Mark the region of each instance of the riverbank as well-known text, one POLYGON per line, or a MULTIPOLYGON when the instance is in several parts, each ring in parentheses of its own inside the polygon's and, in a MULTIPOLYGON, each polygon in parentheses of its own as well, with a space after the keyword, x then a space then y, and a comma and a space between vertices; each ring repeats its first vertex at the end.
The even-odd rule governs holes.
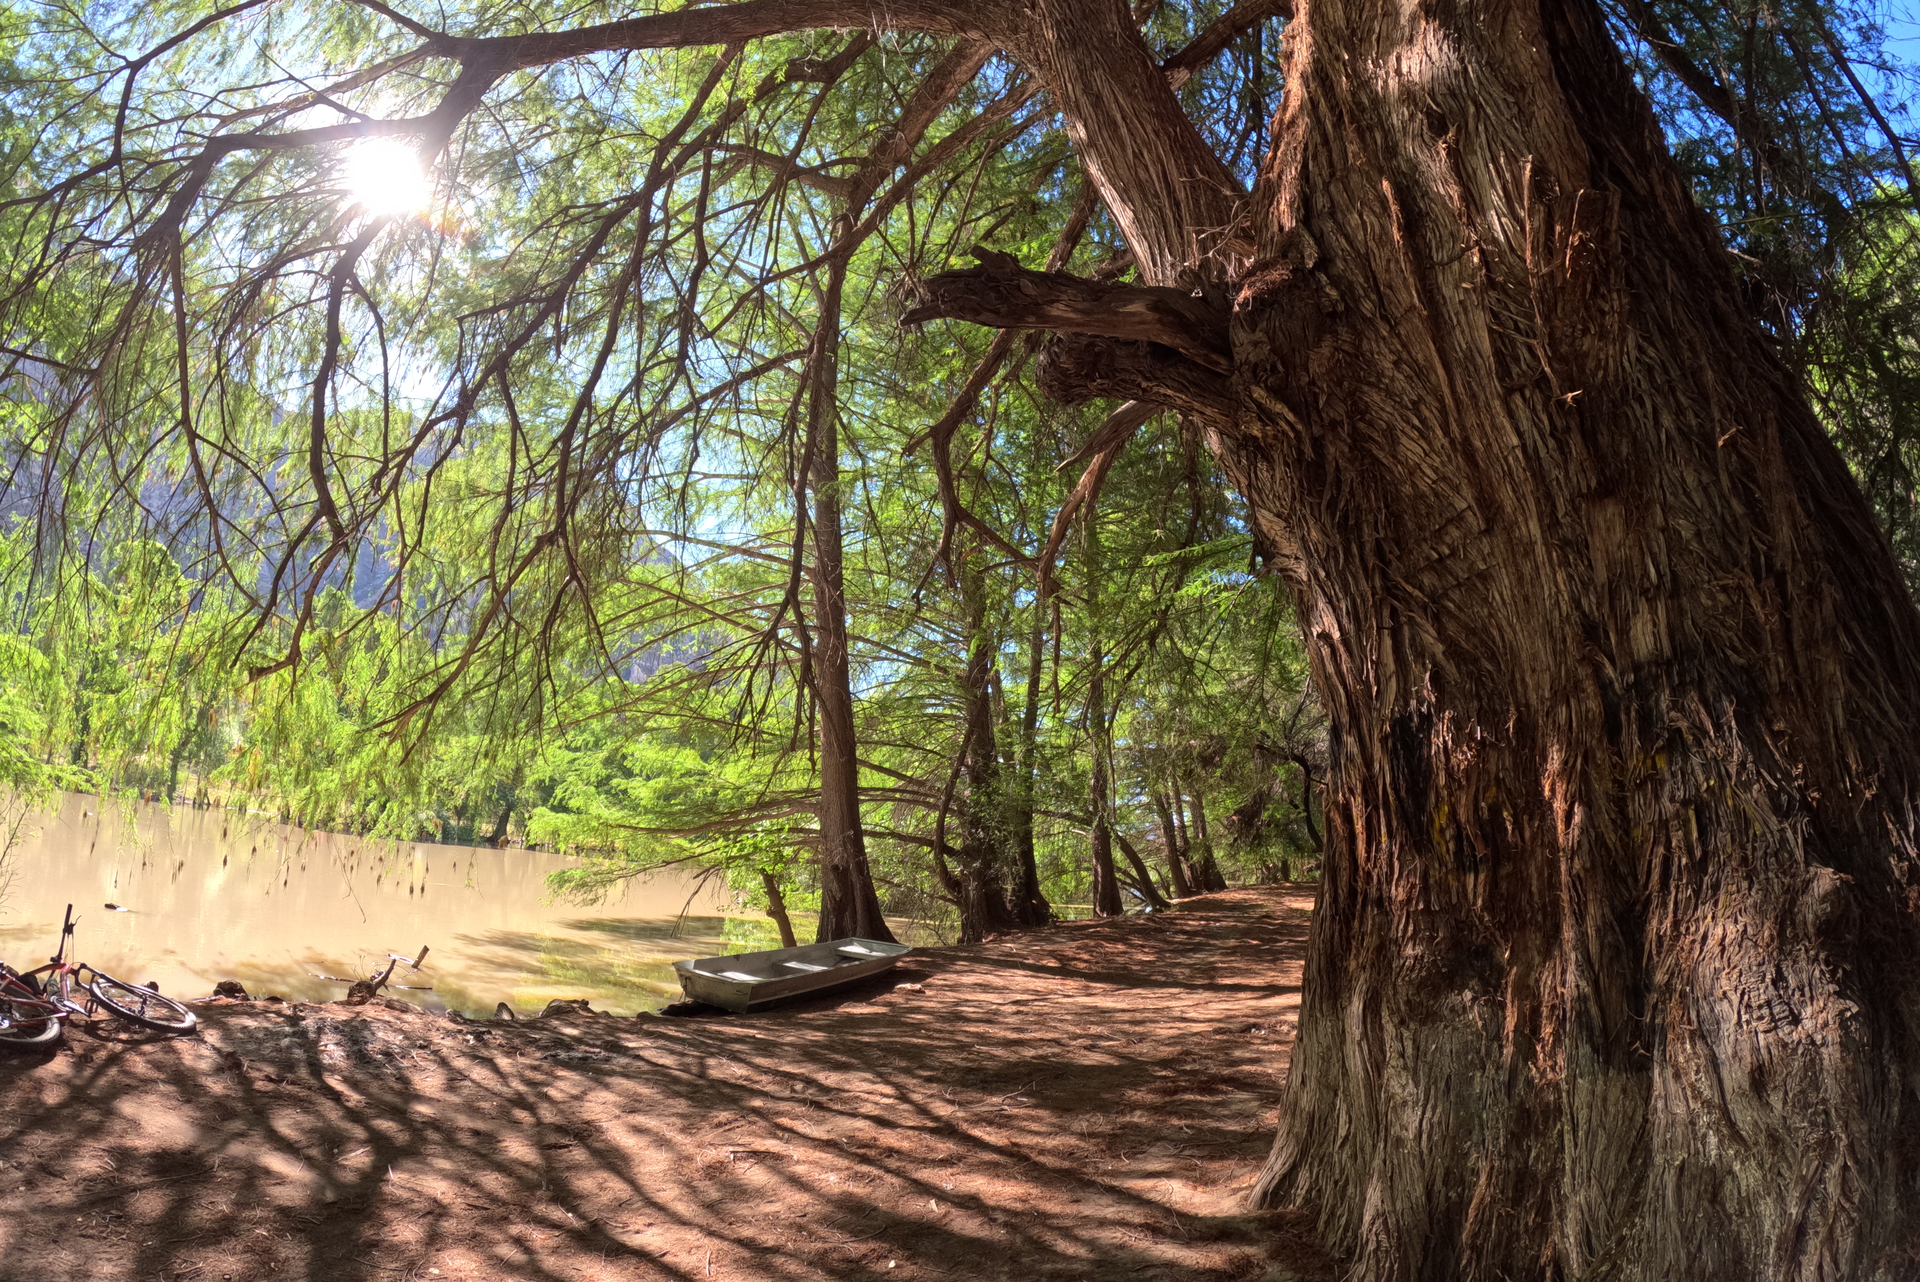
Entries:
POLYGON ((236 812, 182 809, 69 795, 29 823, 0 866, 0 958, 28 966, 51 951, 67 904, 76 906, 78 955, 117 976, 181 997, 211 993, 217 981, 238 980, 251 992, 324 1003, 346 992, 324 976, 362 976, 385 965, 388 953, 433 949, 429 990, 398 994, 433 1011, 451 1008, 473 1016, 491 1014, 501 1000, 523 1011, 539 1011, 553 998, 580 999, 627 1014, 658 1008, 678 996, 671 961, 772 943, 775 928, 761 913, 737 905, 722 880, 682 866, 622 883, 593 904, 553 898, 550 878, 578 867, 577 860, 551 853, 384 841, 290 827, 236 812))
POLYGON ((76 1029, 56 1056, 0 1060, 0 1278, 348 1282, 378 1279, 990 1279, 1333 1279, 1304 1226, 1288 1215, 1245 1215, 1242 1198, 1266 1153, 1293 1031, 1311 895, 1307 888, 1240 890, 1189 901, 1170 914, 1067 925, 974 947, 927 950, 872 987, 752 1017, 680 1019, 572 1013, 516 1023, 435 1018, 407 1005, 207 1003, 197 1039, 98 1038, 76 1029))

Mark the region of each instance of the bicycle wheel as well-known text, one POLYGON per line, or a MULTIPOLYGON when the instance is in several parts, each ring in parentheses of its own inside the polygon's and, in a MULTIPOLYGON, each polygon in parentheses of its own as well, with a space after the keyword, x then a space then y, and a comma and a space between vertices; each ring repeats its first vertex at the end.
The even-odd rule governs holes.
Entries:
POLYGON ((37 1049, 52 1044, 61 1038, 63 1030, 58 1008, 39 1000, 0 993, 0 1046, 9 1049, 37 1049))
POLYGON ((189 1033, 197 1028, 197 1017, 183 1004, 144 987, 132 985, 96 971, 87 988, 98 1003, 122 1019, 154 1030, 175 1033, 189 1033))

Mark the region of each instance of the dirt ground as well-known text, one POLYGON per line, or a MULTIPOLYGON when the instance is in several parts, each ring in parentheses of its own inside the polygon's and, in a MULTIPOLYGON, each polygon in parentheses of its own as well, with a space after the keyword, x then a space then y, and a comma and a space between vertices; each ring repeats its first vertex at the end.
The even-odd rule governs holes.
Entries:
POLYGON ((1294 1216, 1244 1214, 1243 1196, 1266 1153, 1293 1032, 1311 894, 1283 887, 1210 895, 1158 916, 1069 925, 969 948, 925 950, 867 988, 757 1016, 691 1019, 568 1014, 511 1023, 435 1017, 384 999, 369 1006, 214 1001, 199 1006, 204 1032, 186 1040, 73 1029, 58 1054, 0 1057, 0 1278, 10 1282, 509 1279, 1251 1279, 1315 1281, 1337 1277, 1294 1216))

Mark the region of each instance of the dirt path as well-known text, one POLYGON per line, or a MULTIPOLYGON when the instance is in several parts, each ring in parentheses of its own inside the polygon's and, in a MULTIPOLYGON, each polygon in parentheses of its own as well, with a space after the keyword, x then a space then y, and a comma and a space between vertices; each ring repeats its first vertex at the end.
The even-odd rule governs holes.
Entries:
POLYGON ((1170 915, 1071 925, 981 946, 927 951, 865 991, 763 1015, 700 1020, 571 1015, 505 1025, 434 1018, 405 1007, 215 1002, 201 1007, 204 1034, 181 1041, 108 1041, 75 1031, 57 1056, 0 1059, 0 1278, 7 1282, 451 1279, 1233 1279, 1334 1278, 1302 1228, 1287 1216, 1245 1216, 1240 1200, 1265 1154, 1293 1029, 1310 896, 1300 891, 1244 890, 1188 902, 1170 915))

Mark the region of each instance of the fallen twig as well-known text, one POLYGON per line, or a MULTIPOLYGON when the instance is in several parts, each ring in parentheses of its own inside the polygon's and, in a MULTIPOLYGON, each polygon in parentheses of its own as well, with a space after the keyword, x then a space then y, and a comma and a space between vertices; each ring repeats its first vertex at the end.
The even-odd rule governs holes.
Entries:
POLYGON ((209 1167, 201 1170, 174 1176, 158 1178, 100 1193, 90 1195, 77 1201, 73 1205, 82 1206, 163 1185, 183 1180, 201 1177, 213 1173, 214 1168, 209 1167))

